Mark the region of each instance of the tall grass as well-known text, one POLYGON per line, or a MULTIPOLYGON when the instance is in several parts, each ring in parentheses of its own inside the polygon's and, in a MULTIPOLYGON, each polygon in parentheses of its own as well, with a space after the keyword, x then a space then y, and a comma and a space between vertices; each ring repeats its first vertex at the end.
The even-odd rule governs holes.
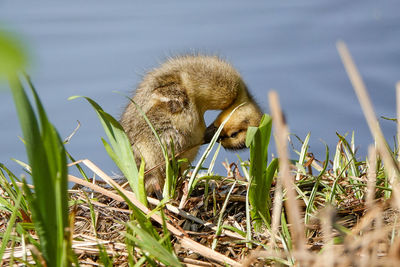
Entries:
MULTIPOLYGON (((159 142, 165 150, 166 176, 170 183, 166 188, 164 202, 146 197, 143 184, 144 165, 136 166, 129 142, 118 122, 91 99, 86 98, 97 112, 108 138, 103 143, 110 156, 128 179, 132 191, 127 190, 87 159, 72 163, 87 169, 107 184, 95 183, 69 175, 69 180, 81 186, 76 186, 68 192, 67 183, 66 151, 56 131, 49 121, 32 84, 27 80, 37 107, 35 112, 20 81, 15 79, 11 83, 27 150, 33 187, 22 180, 23 190, 19 189, 22 182, 1 163, 0 168, 0 213, 7 217, 8 225, 0 235, 2 242, 0 248, 3 264, 23 263, 47 266, 76 265, 92 260, 101 265, 146 266, 164 265, 169 266, 227 266, 281 265, 286 266, 398 266, 400 262, 398 254, 400 246, 398 163, 398 149, 391 149, 383 137, 364 86, 347 49, 343 43, 338 43, 339 50, 358 95, 376 143, 370 150, 367 160, 360 160, 356 153, 355 133, 350 136, 337 133, 338 141, 332 160, 327 145, 325 159, 321 163, 308 153, 309 133, 301 143, 297 160, 289 160, 287 147, 289 130, 283 119, 277 92, 269 93, 271 116, 264 116, 259 126, 249 129, 246 143, 250 148, 250 162, 240 161, 244 177, 239 173, 236 163, 228 166, 228 176, 213 175, 211 165, 204 176, 200 171, 205 158, 209 155, 217 139, 217 135, 189 176, 189 192, 181 202, 183 209, 178 209, 175 191, 178 163, 171 158, 175 151, 168 151, 165 142, 159 142), (272 129, 279 156, 268 162, 268 150, 272 129), (80 263, 76 260, 71 245, 80 256, 80 263), (71 206, 72 216, 68 216, 68 200, 71 206), (151 203, 156 209, 150 210, 145 203, 151 203), (109 232, 118 234, 106 239, 109 232)), ((400 100, 400 83, 396 91, 400 100)), ((82 172, 83 179, 91 176, 82 172)))
POLYGON ((27 63, 27 54, 22 44, 15 35, 0 29, 0 83, 4 79, 14 76, 17 72, 26 67, 27 63))
MULTIPOLYGON (((35 187, 34 192, 29 188, 25 181, 23 187, 26 201, 30 207, 28 216, 32 215, 32 219, 35 226, 35 230, 39 237, 40 243, 36 245, 44 260, 48 266, 66 266, 70 265, 72 261, 71 244, 71 230, 68 217, 68 196, 67 192, 68 186, 66 152, 62 141, 58 133, 54 127, 49 121, 38 95, 29 78, 25 76, 27 83, 31 90, 36 107, 37 116, 35 112, 24 88, 18 77, 14 76, 10 79, 10 84, 20 123, 30 167, 32 180, 35 187)), ((40 264, 40 260, 35 263, 40 264)))

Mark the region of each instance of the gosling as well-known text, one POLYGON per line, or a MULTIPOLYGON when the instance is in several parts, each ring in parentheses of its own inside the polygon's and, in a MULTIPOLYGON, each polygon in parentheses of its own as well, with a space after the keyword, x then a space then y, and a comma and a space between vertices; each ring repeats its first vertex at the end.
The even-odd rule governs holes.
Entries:
MULTIPOLYGON (((158 133, 162 142, 168 145, 172 139, 174 146, 175 154, 192 161, 195 157, 201 144, 209 142, 218 127, 234 108, 242 104, 234 113, 230 119, 225 125, 219 140, 226 149, 241 149, 245 147, 246 130, 250 126, 257 126, 261 118, 261 111, 250 95, 244 82, 239 74, 231 65, 217 57, 207 56, 182 56, 169 59, 159 67, 147 73, 138 87, 132 99, 146 115, 158 133), (212 124, 207 129, 204 119, 204 113, 208 110, 223 110, 212 124)), ((148 195, 155 192, 160 197, 160 191, 164 184, 165 172, 164 156, 156 138, 140 113, 131 101, 126 107, 120 121, 131 143, 137 164, 144 158, 146 170, 152 170, 145 176, 145 185, 148 195)))

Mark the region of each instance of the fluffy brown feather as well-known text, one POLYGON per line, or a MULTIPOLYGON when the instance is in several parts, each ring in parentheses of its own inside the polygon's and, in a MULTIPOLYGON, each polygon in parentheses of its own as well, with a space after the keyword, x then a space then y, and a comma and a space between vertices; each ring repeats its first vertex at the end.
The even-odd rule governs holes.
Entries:
MULTIPOLYGON (((246 101, 246 104, 237 109, 224 128, 222 135, 221 142, 224 147, 232 149, 243 149, 247 127, 258 125, 261 115, 260 110, 249 94, 246 87, 239 74, 231 65, 217 57, 203 56, 182 56, 169 59, 159 67, 147 73, 138 87, 132 99, 136 102, 145 113, 155 128, 164 143, 169 144, 171 139, 174 141, 176 155, 182 153, 179 157, 188 158, 191 162, 195 157, 200 145, 209 139, 213 132, 211 128, 218 127, 225 117, 237 106, 246 101), (208 110, 223 110, 206 134, 206 126, 204 120, 204 113, 208 110)), ((165 173, 164 157, 156 139, 151 130, 133 103, 129 103, 122 114, 121 123, 129 138, 138 164, 143 156, 147 170, 162 163, 159 167, 153 170, 146 176, 146 188, 149 194, 164 185, 165 173)))

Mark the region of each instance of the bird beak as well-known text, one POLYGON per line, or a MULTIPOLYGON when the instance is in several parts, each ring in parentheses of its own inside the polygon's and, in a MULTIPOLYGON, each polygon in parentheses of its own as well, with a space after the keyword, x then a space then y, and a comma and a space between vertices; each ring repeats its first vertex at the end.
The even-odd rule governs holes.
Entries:
POLYGON ((203 140, 203 144, 207 144, 210 143, 211 140, 218 129, 218 127, 216 127, 212 122, 212 124, 208 126, 205 132, 203 140))

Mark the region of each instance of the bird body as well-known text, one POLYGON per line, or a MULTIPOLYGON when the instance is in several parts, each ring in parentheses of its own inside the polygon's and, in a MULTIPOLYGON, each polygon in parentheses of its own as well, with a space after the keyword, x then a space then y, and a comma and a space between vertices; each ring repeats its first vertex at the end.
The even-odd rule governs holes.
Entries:
MULTIPOLYGON (((232 134, 225 125, 224 129, 226 148, 242 148, 245 140, 245 132, 248 126, 257 126, 261 117, 261 112, 250 96, 246 87, 239 74, 231 65, 217 57, 203 56, 183 56, 170 59, 157 68, 146 74, 137 89, 132 99, 144 112, 158 133, 163 143, 169 145, 173 139, 175 153, 191 161, 195 158, 200 145, 207 141, 226 116, 236 107, 241 104, 246 103, 235 111, 228 123, 235 129, 240 126, 240 145, 235 147, 234 141, 229 143, 232 134), (207 128, 204 119, 204 113, 208 110, 223 110, 211 126, 207 128)), ((137 164, 143 156, 147 170, 159 165, 146 176, 146 188, 149 193, 153 192, 164 184, 165 174, 165 165, 161 164, 164 160, 164 156, 156 138, 142 116, 133 103, 129 103, 123 113, 120 121, 132 145, 137 164)), ((221 143, 225 146, 222 139, 221 143)))

